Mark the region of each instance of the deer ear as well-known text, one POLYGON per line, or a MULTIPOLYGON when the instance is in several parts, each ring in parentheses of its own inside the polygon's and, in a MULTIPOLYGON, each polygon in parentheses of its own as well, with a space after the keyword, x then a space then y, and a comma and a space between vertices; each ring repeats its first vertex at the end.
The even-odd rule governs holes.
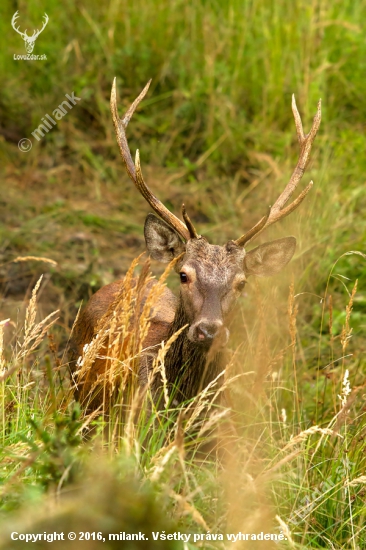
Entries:
POLYGON ((150 213, 146 218, 145 222, 144 231, 145 239, 147 248, 150 255, 153 259, 160 261, 164 263, 168 263, 185 250, 185 245, 181 240, 177 232, 161 219, 150 213))
POLYGON ((246 254, 244 260, 244 270, 247 275, 266 276, 270 276, 279 272, 291 259, 295 251, 296 245, 296 239, 293 237, 287 237, 260 245, 246 254))

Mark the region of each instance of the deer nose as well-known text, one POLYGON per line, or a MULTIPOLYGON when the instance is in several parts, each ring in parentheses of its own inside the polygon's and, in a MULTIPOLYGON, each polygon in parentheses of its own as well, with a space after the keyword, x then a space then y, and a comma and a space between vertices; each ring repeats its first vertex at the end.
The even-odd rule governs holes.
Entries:
POLYGON ((198 340, 201 341, 210 341, 214 339, 222 325, 222 323, 209 323, 201 322, 196 328, 196 335, 198 340))

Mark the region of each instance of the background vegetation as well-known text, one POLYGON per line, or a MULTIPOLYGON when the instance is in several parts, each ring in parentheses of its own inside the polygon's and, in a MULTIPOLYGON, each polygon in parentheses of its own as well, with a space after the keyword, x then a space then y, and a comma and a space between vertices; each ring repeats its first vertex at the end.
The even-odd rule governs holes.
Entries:
MULTIPOLYGON (((198 532, 251 532, 275 529, 277 514, 290 535, 283 548, 366 548, 364 500, 365 466, 365 358, 366 273, 364 247, 366 226, 365 135, 366 4, 361 0, 271 2, 262 0, 194 1, 162 0, 61 3, 18 0, 1 4, 1 82, 0 307, 4 344, 0 356, 2 370, 3 519, 30 517, 29 508, 53 506, 61 498, 54 522, 67 504, 62 495, 77 489, 80 500, 90 499, 80 480, 98 479, 89 463, 100 452, 112 486, 134 479, 141 501, 157 507, 156 526, 170 520, 176 529, 198 532), (128 127, 132 152, 138 147, 146 180, 160 199, 178 214, 183 200, 199 232, 218 244, 237 237, 259 219, 287 182, 298 155, 290 98, 294 92, 305 128, 309 130, 319 97, 323 103, 321 127, 304 181, 314 179, 314 187, 299 211, 261 236, 262 241, 293 233, 298 241, 296 256, 284 274, 268 281, 250 282, 235 324, 230 376, 243 375, 230 386, 236 447, 226 466, 212 456, 204 460, 194 454, 202 437, 182 425, 184 444, 176 435, 181 428, 166 415, 148 450, 142 453, 149 419, 141 417, 132 442, 122 426, 117 438, 97 422, 96 434, 85 441, 85 428, 96 421, 74 407, 69 388, 66 350, 72 324, 80 304, 101 286, 124 275, 132 259, 144 250, 142 225, 149 208, 125 175, 114 138, 109 106, 112 79, 116 75, 121 113, 152 77, 150 92, 128 127), (14 61, 13 54, 25 54, 24 43, 9 23, 18 9, 20 30, 39 28, 45 11, 50 23, 36 41, 34 54, 47 54, 47 61, 14 61), (38 143, 30 133, 72 92, 82 100, 38 143), (152 482, 154 469, 174 441, 176 453, 152 482), (31 138, 33 149, 25 154, 16 147, 21 138, 31 138), (35 294, 30 304, 31 292, 42 273, 37 310, 35 294), (30 256, 47 258, 52 261, 18 260, 30 256), (346 373, 348 369, 352 392, 348 395, 346 373), (46 318, 55 309, 58 316, 46 318)), ((131 511, 118 504, 122 528, 130 522, 131 511)), ((95 500, 99 519, 109 514, 107 504, 95 500)), ((163 272, 160 265, 152 264, 155 275, 163 272)), ((29 519, 36 527, 45 517, 29 519)), ((86 519, 80 518, 80 530, 86 530, 86 519)))

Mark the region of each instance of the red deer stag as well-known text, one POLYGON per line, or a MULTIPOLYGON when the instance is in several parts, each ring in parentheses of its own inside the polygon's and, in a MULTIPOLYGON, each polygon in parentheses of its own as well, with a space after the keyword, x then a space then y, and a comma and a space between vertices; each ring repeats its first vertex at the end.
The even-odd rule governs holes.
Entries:
MULTIPOLYGON (((192 398, 223 370, 223 348, 230 334, 227 327, 228 315, 242 291, 249 276, 269 276, 277 273, 291 260, 297 243, 295 237, 287 237, 262 244, 249 251, 245 251, 245 246, 269 226, 291 213, 298 207, 312 187, 312 182, 289 204, 287 204, 303 176, 321 120, 321 104, 320 100, 310 133, 305 136, 294 96, 292 100, 292 107, 300 149, 299 159, 288 184, 264 217, 242 236, 221 246, 209 243, 207 239, 197 233, 183 205, 182 212, 184 223, 167 209, 153 194, 145 183, 141 170, 138 150, 134 163, 131 156, 125 130, 135 110, 148 91, 150 81, 120 120, 118 115, 116 93, 116 81, 114 80, 111 95, 111 111, 120 152, 128 174, 138 190, 158 216, 148 213, 144 229, 146 245, 151 257, 162 262, 169 262, 179 256, 175 268, 180 278, 180 294, 178 299, 167 288, 152 316, 149 332, 145 342, 146 346, 155 346, 156 354, 160 344, 181 328, 187 325, 169 349, 165 358, 165 368, 168 387, 176 387, 175 403, 192 398)), ((99 320, 106 311, 121 288, 123 281, 118 281, 102 288, 93 295, 76 323, 73 347, 74 359, 81 355, 84 347, 95 335, 99 320)), ((76 378, 78 398, 86 404, 89 393, 99 375, 105 373, 108 366, 107 359, 98 357, 88 375, 82 382, 76 378)), ((151 354, 140 363, 139 384, 145 386, 155 356, 151 354)), ((101 403, 95 398, 91 403, 92 408, 101 403)), ((155 390, 161 386, 160 378, 155 381, 155 390)))

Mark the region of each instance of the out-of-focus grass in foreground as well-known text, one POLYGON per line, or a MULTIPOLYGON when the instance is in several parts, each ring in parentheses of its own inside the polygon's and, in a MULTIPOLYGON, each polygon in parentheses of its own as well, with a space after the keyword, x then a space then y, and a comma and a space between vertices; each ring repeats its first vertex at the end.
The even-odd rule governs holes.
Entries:
MULTIPOLYGON (((57 514, 69 506, 64 493, 78 491, 78 502, 96 502, 86 480, 104 477, 89 464, 103 453, 109 484, 126 492, 129 479, 140 488, 133 510, 157 507, 156 523, 166 529, 223 533, 281 528, 292 535, 283 548, 365 548, 364 526, 364 414, 366 275, 364 252, 366 225, 364 73, 366 68, 365 3, 360 1, 308 2, 227 1, 125 1, 40 4, 32 1, 1 4, 0 62, 3 76, 1 100, 0 305, 4 344, 0 355, 2 375, 2 512, 5 522, 21 507, 35 530, 44 525, 43 507, 60 500, 57 514), (282 277, 251 283, 233 326, 228 379, 239 375, 230 385, 231 414, 212 404, 212 427, 219 423, 224 456, 203 458, 198 444, 211 430, 200 431, 209 419, 199 416, 193 432, 178 411, 164 411, 149 416, 143 406, 132 423, 117 413, 113 424, 87 417, 72 404, 65 351, 78 306, 97 288, 125 274, 132 258, 143 250, 142 224, 148 208, 125 175, 115 142, 108 103, 113 76, 117 76, 120 110, 128 106, 151 77, 151 90, 128 128, 132 151, 139 147, 145 177, 157 196, 178 214, 183 200, 199 232, 218 244, 239 236, 263 215, 284 187, 294 167, 298 153, 290 97, 294 92, 307 132, 321 96, 324 115, 305 180, 314 179, 314 187, 298 211, 262 236, 267 240, 293 233, 298 240, 297 254, 282 277), (24 43, 9 22, 18 8, 20 30, 39 28, 46 10, 50 23, 36 41, 34 54, 47 54, 47 61, 14 61, 13 54, 25 54, 24 43), (31 134, 72 91, 82 100, 38 142, 31 134), (32 139, 33 149, 25 154, 16 147, 21 138, 32 139), (43 272, 37 305, 32 290, 43 272), (36 506, 42 509, 35 518, 28 511, 36 506)), ((97 513, 102 526, 114 493, 108 492, 97 513)), ((118 501, 122 528, 132 521, 131 511, 118 501)), ((144 515, 136 519, 136 530, 145 522, 144 515)))

